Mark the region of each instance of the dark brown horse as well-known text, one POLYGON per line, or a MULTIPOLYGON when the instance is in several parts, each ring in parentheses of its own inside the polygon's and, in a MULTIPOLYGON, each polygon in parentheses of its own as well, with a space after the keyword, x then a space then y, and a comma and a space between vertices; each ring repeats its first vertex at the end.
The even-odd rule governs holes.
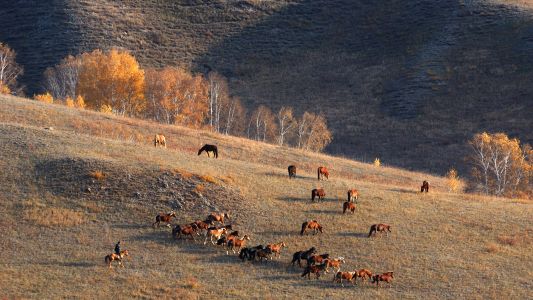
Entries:
POLYGON ((429 192, 429 182, 425 180, 424 180, 422 185, 421 188, 421 192, 422 194, 425 190, 426 193, 429 192))
POLYGON ((326 167, 319 167, 317 171, 318 176, 318 180, 320 180, 324 178, 329 179, 329 173, 326 167))
POLYGON ((291 263, 294 268, 294 264, 297 262, 300 267, 302 267, 301 262, 301 260, 303 260, 307 261, 308 258, 316 253, 316 248, 314 247, 311 248, 305 251, 300 251, 296 252, 293 254, 293 258, 291 263))
POLYGON ((302 277, 308 276, 308 279, 311 279, 311 273, 315 274, 316 275, 316 279, 319 279, 320 275, 321 272, 325 272, 326 268, 326 264, 321 264, 319 265, 308 265, 301 276, 302 277))
POLYGON ((164 135, 160 134, 156 134, 154 138, 154 146, 157 147, 158 145, 163 147, 166 148, 166 139, 164 135))
POLYGON ((205 144, 202 148, 200 148, 198 152, 198 157, 204 150, 207 154, 209 158, 210 157, 209 153, 212 152, 215 158, 218 158, 218 149, 216 145, 205 144))
POLYGON ((314 234, 317 234, 318 232, 323 233, 323 227, 315 220, 310 220, 312 221, 307 221, 302 224, 300 234, 303 235, 307 229, 312 229, 314 232, 314 234))
POLYGON ((347 201, 349 201, 350 202, 358 199, 358 190, 356 189, 350 189, 349 191, 348 189, 347 196, 347 201))
POLYGON ((313 255, 307 258, 307 265, 311 265, 322 264, 325 260, 329 258, 330 255, 327 253, 319 255, 313 255))
POLYGON ((350 210, 354 215, 356 207, 355 203, 346 201, 343 205, 343 214, 345 214, 347 210, 350 210))
POLYGON ((296 178, 296 166, 292 165, 291 164, 288 168, 288 172, 289 178, 296 178))
POLYGON ((314 201, 317 196, 320 201, 324 196, 325 198, 326 194, 323 188, 319 188, 321 189, 313 189, 312 191, 312 195, 311 200, 314 201))
POLYGON ((381 233, 381 235, 384 231, 388 235, 389 232, 391 232, 391 227, 390 225, 379 223, 381 224, 374 224, 371 226, 370 231, 368 237, 371 237, 374 232, 374 234, 381 233))
POLYGON ((176 215, 174 211, 170 211, 172 212, 166 214, 162 213, 156 216, 156 220, 153 224, 154 229, 157 223, 157 227, 159 228, 161 222, 167 223, 167 226, 170 227, 170 222, 172 218, 172 217, 176 217, 176 215))

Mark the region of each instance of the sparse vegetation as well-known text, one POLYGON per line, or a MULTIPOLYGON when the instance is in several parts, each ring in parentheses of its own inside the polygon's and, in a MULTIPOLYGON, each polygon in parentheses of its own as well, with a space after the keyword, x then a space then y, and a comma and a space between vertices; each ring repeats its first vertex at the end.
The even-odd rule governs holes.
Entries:
POLYGON ((39 94, 34 96, 34 100, 36 100, 40 102, 47 103, 51 104, 54 103, 54 99, 50 93, 47 92, 43 94, 39 94))
POLYGON ((89 173, 89 176, 92 178, 99 180, 104 180, 106 178, 106 174, 103 172, 99 170, 97 170, 89 173))

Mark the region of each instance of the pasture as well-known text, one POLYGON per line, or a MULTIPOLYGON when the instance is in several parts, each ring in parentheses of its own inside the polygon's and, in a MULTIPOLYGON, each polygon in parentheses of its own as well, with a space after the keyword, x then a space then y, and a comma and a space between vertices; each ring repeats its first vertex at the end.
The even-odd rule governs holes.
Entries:
POLYGON ((0 297, 17 298, 208 298, 345 298, 357 296, 387 299, 408 298, 528 298, 533 287, 533 243, 532 204, 526 201, 447 193, 443 178, 290 149, 204 132, 44 104, 17 98, 0 96, 0 249, 0 297), (249 246, 285 242, 280 258, 260 263, 243 262, 236 256, 208 243, 171 239, 171 229, 165 226, 152 227, 156 214, 171 211, 177 212, 172 224, 183 224, 203 219, 213 211, 228 211, 235 230, 250 236, 249 246), (343 256, 346 261, 341 270, 369 269, 375 273, 394 271, 393 284, 381 283, 381 287, 332 283, 333 272, 318 280, 302 278, 303 269, 290 267, 292 253, 315 246, 318 254, 328 253, 333 257, 343 256), (124 260, 125 268, 108 268, 104 261, 119 238, 130 256, 124 260), (359 191, 355 213, 342 214, 347 192, 351 187, 359 191), (324 233, 300 235, 301 222, 314 219, 324 226, 324 233), (370 224, 390 223, 392 233, 368 239, 370 224), (196 153, 205 143, 218 145, 218 160, 196 153), (154 133, 165 134, 167 149, 153 146, 154 133), (330 173, 329 180, 317 181, 317 166, 326 166, 330 173), (311 189, 325 188, 326 198, 311 202, 311 189), (289 180, 287 168, 291 164, 298 166, 297 177, 289 180), (423 179, 431 183, 430 193, 419 193, 423 179))

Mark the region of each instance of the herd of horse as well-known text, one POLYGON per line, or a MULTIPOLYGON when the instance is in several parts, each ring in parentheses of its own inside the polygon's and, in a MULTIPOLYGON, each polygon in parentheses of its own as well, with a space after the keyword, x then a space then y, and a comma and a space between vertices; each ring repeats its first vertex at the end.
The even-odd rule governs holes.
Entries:
MULTIPOLYGON (((226 224, 230 219, 229 213, 211 213, 203 220, 198 220, 192 223, 175 225, 171 234, 174 239, 184 239, 188 236, 193 242, 198 237, 204 236, 204 246, 209 242, 214 246, 225 248, 227 256, 231 252, 239 257, 243 261, 256 261, 261 262, 280 258, 282 249, 288 247, 284 241, 251 247, 246 246, 251 239, 250 235, 246 234, 241 236, 240 232, 234 229, 232 224, 226 224)), ((342 257, 332 258, 326 253, 318 255, 315 246, 307 250, 298 251, 293 254, 291 264, 293 268, 296 264, 304 270, 301 276, 310 278, 313 273, 318 280, 322 274, 329 273, 330 268, 334 269, 333 282, 340 283, 343 287, 345 282, 357 284, 358 277, 362 283, 370 281, 378 286, 380 282, 391 283, 394 277, 393 272, 387 272, 380 274, 375 274, 366 268, 352 271, 341 271, 341 266, 346 260, 342 257), (301 266, 303 261, 307 262, 305 266, 301 266)), ((347 199, 343 204, 343 214, 349 211, 354 215, 356 208, 356 202, 359 197, 358 189, 349 189, 347 193, 347 199)), ((301 237, 309 230, 315 234, 324 232, 323 226, 316 220, 310 220, 302 223, 300 233, 301 237)), ((166 227, 171 227, 172 219, 176 217, 176 213, 172 211, 167 213, 159 213, 151 227, 159 228, 161 223, 166 223, 166 227)), ((391 233, 391 225, 381 223, 370 225, 368 237, 391 233)), ((128 250, 122 250, 119 255, 114 253, 105 256, 105 262, 111 268, 112 261, 117 261, 119 266, 123 267, 123 258, 129 255, 128 250)), ((214 158, 218 158, 218 148, 214 145, 206 144, 198 150, 198 155, 205 151, 209 158, 211 152, 214 158)), ((312 189, 311 197, 312 201, 325 199, 326 193, 323 188, 312 189)), ((326 167, 320 166, 317 170, 317 180, 329 180, 330 173, 326 167)), ((157 134, 154 138, 154 146, 166 147, 166 139, 164 135, 157 134)), ((297 170, 296 165, 289 165, 288 170, 289 179, 296 178, 297 170)), ((429 192, 429 182, 424 180, 420 192, 429 192)))

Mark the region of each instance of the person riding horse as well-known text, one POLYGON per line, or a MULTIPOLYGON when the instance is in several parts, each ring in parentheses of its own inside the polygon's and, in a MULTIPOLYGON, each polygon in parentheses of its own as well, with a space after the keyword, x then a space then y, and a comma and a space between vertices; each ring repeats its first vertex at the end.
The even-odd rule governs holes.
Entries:
POLYGON ((120 247, 120 241, 118 241, 115 246, 114 250, 116 255, 118 255, 120 258, 120 250, 121 252, 120 247))

